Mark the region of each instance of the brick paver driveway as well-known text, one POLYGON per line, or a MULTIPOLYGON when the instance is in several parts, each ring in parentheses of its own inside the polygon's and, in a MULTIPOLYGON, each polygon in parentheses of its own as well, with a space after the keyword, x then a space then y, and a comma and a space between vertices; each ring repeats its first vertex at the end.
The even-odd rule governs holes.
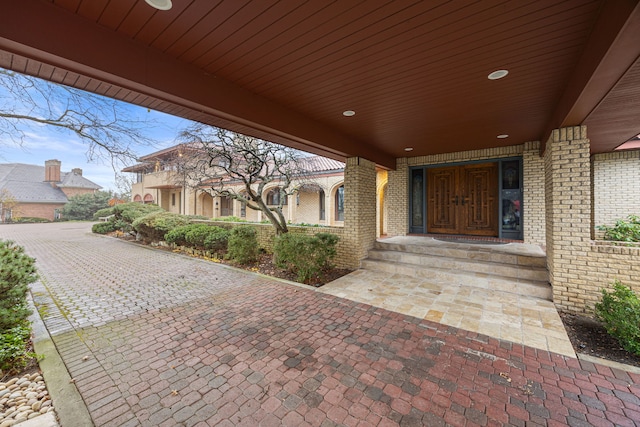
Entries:
POLYGON ((514 425, 631 426, 640 424, 640 376, 623 372, 367 306, 203 261, 89 234, 87 224, 0 225, 0 236, 20 242, 37 261, 42 281, 34 287, 35 300, 59 351, 97 426, 256 425, 326 426, 335 425, 362 426, 514 425))

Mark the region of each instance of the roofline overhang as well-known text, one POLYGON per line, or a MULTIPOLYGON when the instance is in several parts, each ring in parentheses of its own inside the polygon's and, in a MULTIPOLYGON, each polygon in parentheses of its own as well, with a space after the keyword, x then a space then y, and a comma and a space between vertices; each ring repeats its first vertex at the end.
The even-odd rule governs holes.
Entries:
MULTIPOLYGON (((565 127, 582 125, 631 67, 640 57, 640 43, 638 39, 638 28, 640 28, 640 0, 629 0, 625 1, 606 1, 584 51, 547 125, 541 140, 540 155, 544 153, 547 142, 553 130, 565 127)), ((634 135, 621 136, 619 143, 631 139, 634 135)))
POLYGON ((396 165, 395 157, 381 150, 365 146, 363 143, 293 110, 244 89, 228 81, 205 73, 200 69, 182 63, 168 55, 138 43, 56 6, 52 3, 36 0, 20 0, 4 4, 0 20, 0 49, 37 62, 33 65, 46 64, 155 98, 190 110, 197 116, 210 119, 207 123, 229 129, 249 130, 257 137, 342 161, 349 157, 363 157, 385 168, 394 169, 396 165))

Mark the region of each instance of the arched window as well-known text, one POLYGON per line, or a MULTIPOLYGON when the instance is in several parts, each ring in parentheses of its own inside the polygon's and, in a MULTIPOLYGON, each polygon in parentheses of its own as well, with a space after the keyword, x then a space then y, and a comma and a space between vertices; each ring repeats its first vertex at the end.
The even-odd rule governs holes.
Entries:
POLYGON ((145 204, 149 204, 154 203, 154 199, 152 195, 148 193, 144 195, 144 202, 145 204))
POLYGON ((142 203, 142 197, 138 194, 137 193, 134 197, 133 201, 135 202, 142 203))
POLYGON ((344 221, 344 184, 336 189, 335 196, 335 219, 338 221, 344 221))
POLYGON ((287 205, 288 201, 287 195, 283 193, 279 187, 272 188, 267 194, 266 201, 267 205, 274 206, 280 205, 281 197, 284 197, 282 205, 287 205))

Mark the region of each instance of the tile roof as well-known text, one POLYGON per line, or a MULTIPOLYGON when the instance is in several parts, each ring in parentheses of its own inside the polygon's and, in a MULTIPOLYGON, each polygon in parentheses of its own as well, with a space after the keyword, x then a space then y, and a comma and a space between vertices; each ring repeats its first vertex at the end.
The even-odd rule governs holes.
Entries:
POLYGON ((58 188, 54 187, 49 183, 44 181, 45 173, 45 166, 32 165, 17 163, 10 164, 0 164, 0 190, 7 190, 12 197, 18 202, 27 203, 66 203, 68 200, 65 194, 59 187, 74 188, 100 189, 100 186, 81 176, 69 172, 65 173, 61 173, 61 181, 58 185, 58 188))

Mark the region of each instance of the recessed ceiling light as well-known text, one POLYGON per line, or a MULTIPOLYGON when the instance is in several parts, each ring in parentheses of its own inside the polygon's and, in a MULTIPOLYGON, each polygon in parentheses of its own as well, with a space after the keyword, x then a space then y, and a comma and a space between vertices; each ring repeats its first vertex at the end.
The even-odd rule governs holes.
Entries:
POLYGON ((501 70, 497 70, 489 74, 488 77, 489 80, 497 80, 502 78, 506 76, 509 72, 508 70, 502 69, 501 70))
POLYGON ((496 138, 500 139, 504 139, 509 137, 509 135, 507 134, 501 134, 496 136, 498 137, 496 138))
POLYGON ((407 147, 403 149, 405 150, 403 151, 409 152, 414 150, 414 148, 412 147, 407 147))
POLYGON ((172 8, 172 1, 170 0, 145 0, 147 4, 159 10, 163 10, 164 11, 168 10, 172 8))
POLYGON ((355 115, 356 114, 355 111, 351 110, 347 110, 342 113, 342 114, 347 117, 350 117, 355 115))

